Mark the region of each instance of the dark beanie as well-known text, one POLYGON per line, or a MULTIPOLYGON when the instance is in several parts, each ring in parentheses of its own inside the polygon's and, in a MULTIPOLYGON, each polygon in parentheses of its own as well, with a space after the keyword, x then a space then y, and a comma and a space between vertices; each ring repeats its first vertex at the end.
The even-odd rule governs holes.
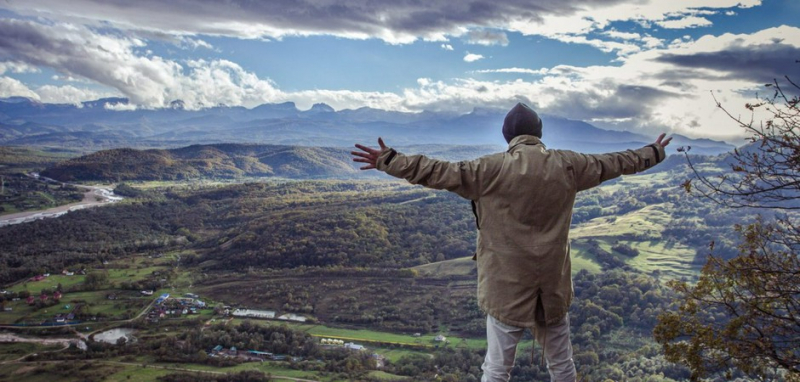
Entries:
POLYGON ((505 139, 508 143, 514 138, 520 135, 531 135, 542 138, 542 122, 537 113, 528 106, 518 102, 508 113, 505 118, 502 131, 505 139))

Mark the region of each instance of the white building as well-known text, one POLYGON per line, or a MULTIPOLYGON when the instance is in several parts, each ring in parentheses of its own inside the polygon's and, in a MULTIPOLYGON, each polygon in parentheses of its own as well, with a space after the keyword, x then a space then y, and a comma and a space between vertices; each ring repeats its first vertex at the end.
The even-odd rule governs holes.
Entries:
POLYGON ((352 343, 345 343, 344 346, 346 349, 358 351, 362 351, 366 349, 363 345, 360 345, 352 343))
POLYGON ((277 318, 281 320, 286 320, 300 322, 306 322, 307 318, 306 317, 290 313, 288 314, 284 314, 277 318))
POLYGON ((269 319, 275 318, 275 312, 273 311, 260 310, 244 309, 235 309, 232 313, 233 316, 238 317, 254 318, 269 319))

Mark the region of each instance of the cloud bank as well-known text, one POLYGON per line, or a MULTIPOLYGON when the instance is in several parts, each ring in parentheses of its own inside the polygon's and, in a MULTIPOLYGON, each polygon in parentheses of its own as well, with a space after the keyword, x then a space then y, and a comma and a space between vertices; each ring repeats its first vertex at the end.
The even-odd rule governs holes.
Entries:
MULTIPOLYGON (((761 4, 760 0, 647 0, 634 4, 620 0, 464 1, 435 0, 427 2, 404 0, 393 2, 315 0, 276 2, 190 0, 129 2, 120 0, 8 0, 4 6, 29 18, 0 19, 0 97, 23 96, 46 102, 76 103, 101 97, 122 96, 131 99, 130 107, 167 108, 173 100, 182 100, 188 109, 196 109, 222 104, 252 107, 263 103, 293 101, 302 109, 323 101, 337 109, 368 107, 405 111, 435 111, 468 112, 476 106, 506 108, 517 102, 527 102, 543 112, 592 121, 606 127, 654 132, 664 130, 693 135, 695 126, 704 126, 712 136, 731 135, 719 126, 719 114, 708 92, 715 92, 719 100, 734 105, 752 101, 756 85, 797 71, 795 61, 800 55, 800 28, 784 26, 746 34, 680 38, 670 42, 647 34, 619 31, 608 27, 619 20, 667 28, 704 28, 711 15, 761 4), (183 50, 216 50, 204 36, 228 36, 240 38, 279 39, 289 36, 330 35, 353 39, 379 39, 392 44, 405 44, 420 40, 435 41, 438 50, 453 51, 452 37, 479 48, 509 46, 508 32, 551 38, 564 42, 591 46, 618 56, 615 65, 582 67, 562 65, 545 68, 501 67, 465 73, 466 77, 443 80, 421 79, 416 85, 393 92, 372 92, 322 89, 287 91, 269 78, 261 77, 226 59, 171 59, 155 55, 147 48, 150 40, 165 41, 183 50), (14 78, 12 74, 36 72, 42 68, 54 70, 59 78, 76 80, 78 84, 30 86, 14 78), (501 74, 519 78, 495 80, 469 79, 469 74, 501 74)), ((492 61, 481 54, 467 52, 462 60, 487 65, 492 61)))

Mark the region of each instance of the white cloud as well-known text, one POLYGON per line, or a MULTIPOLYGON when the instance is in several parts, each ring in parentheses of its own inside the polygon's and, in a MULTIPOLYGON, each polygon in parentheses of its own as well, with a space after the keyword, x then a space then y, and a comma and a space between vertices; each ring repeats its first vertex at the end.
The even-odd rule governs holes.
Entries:
POLYGON ((35 90, 38 95, 40 100, 45 103, 68 104, 80 105, 82 101, 94 100, 103 98, 119 96, 119 93, 106 91, 100 91, 83 88, 79 88, 69 85, 62 86, 44 85, 35 90))
POLYGON ((184 46, 192 49, 203 48, 212 50, 215 48, 211 44, 203 40, 186 37, 182 37, 182 42, 184 46))
POLYGON ((119 111, 133 111, 138 109, 137 105, 134 104, 118 102, 119 103, 108 103, 108 102, 103 105, 104 109, 108 110, 119 111))
POLYGON ((14 96, 25 97, 33 99, 38 100, 40 99, 38 95, 30 89, 24 84, 18 80, 13 78, 2 76, 4 77, 0 77, 0 98, 12 97, 14 96))
POLYGON ((463 58, 464 61, 467 62, 474 62, 485 58, 484 56, 479 54, 475 54, 467 52, 467 53, 463 58))
POLYGON ((6 62, 0 62, 0 75, 4 74, 8 72, 15 73, 34 73, 39 72, 39 69, 34 66, 28 64, 24 62, 12 61, 6 62))
POLYGON ((733 11, 726 11, 725 14, 727 16, 733 16, 737 15, 737 12, 733 11))
POLYGON ((622 32, 614 30, 612 30, 601 33, 615 39, 628 40, 633 40, 640 39, 641 35, 638 33, 622 32))
POLYGON ((454 49, 452 45, 448 44, 441 44, 441 48, 448 51, 453 51, 454 49))
POLYGON ((616 51, 621 55, 625 55, 640 51, 642 49, 637 45, 630 42, 624 42, 624 43, 613 41, 606 41, 598 39, 589 39, 584 36, 576 35, 563 35, 558 37, 558 40, 568 43, 583 44, 597 48, 597 49, 607 53, 616 51))
POLYGON ((542 68, 537 70, 532 69, 522 68, 513 67, 513 68, 488 69, 482 70, 477 70, 473 73, 514 73, 521 74, 542 75, 546 74, 550 71, 546 68, 542 68))
POLYGON ((713 22, 703 17, 689 16, 678 19, 674 19, 668 20, 657 21, 656 24, 664 28, 669 29, 681 29, 702 27, 711 26, 713 22))

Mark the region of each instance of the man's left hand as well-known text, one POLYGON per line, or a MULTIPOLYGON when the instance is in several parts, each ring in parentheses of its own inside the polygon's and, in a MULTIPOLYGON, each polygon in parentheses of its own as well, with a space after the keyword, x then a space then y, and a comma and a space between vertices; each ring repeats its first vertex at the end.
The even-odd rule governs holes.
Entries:
POLYGON ((380 149, 374 149, 364 146, 360 144, 355 144, 355 147, 362 151, 351 151, 351 153, 354 157, 352 160, 355 162, 366 163, 367 165, 361 167, 360 169, 363 170, 375 169, 377 164, 377 160, 382 151, 387 148, 382 139, 383 138, 378 138, 378 142, 380 149))

